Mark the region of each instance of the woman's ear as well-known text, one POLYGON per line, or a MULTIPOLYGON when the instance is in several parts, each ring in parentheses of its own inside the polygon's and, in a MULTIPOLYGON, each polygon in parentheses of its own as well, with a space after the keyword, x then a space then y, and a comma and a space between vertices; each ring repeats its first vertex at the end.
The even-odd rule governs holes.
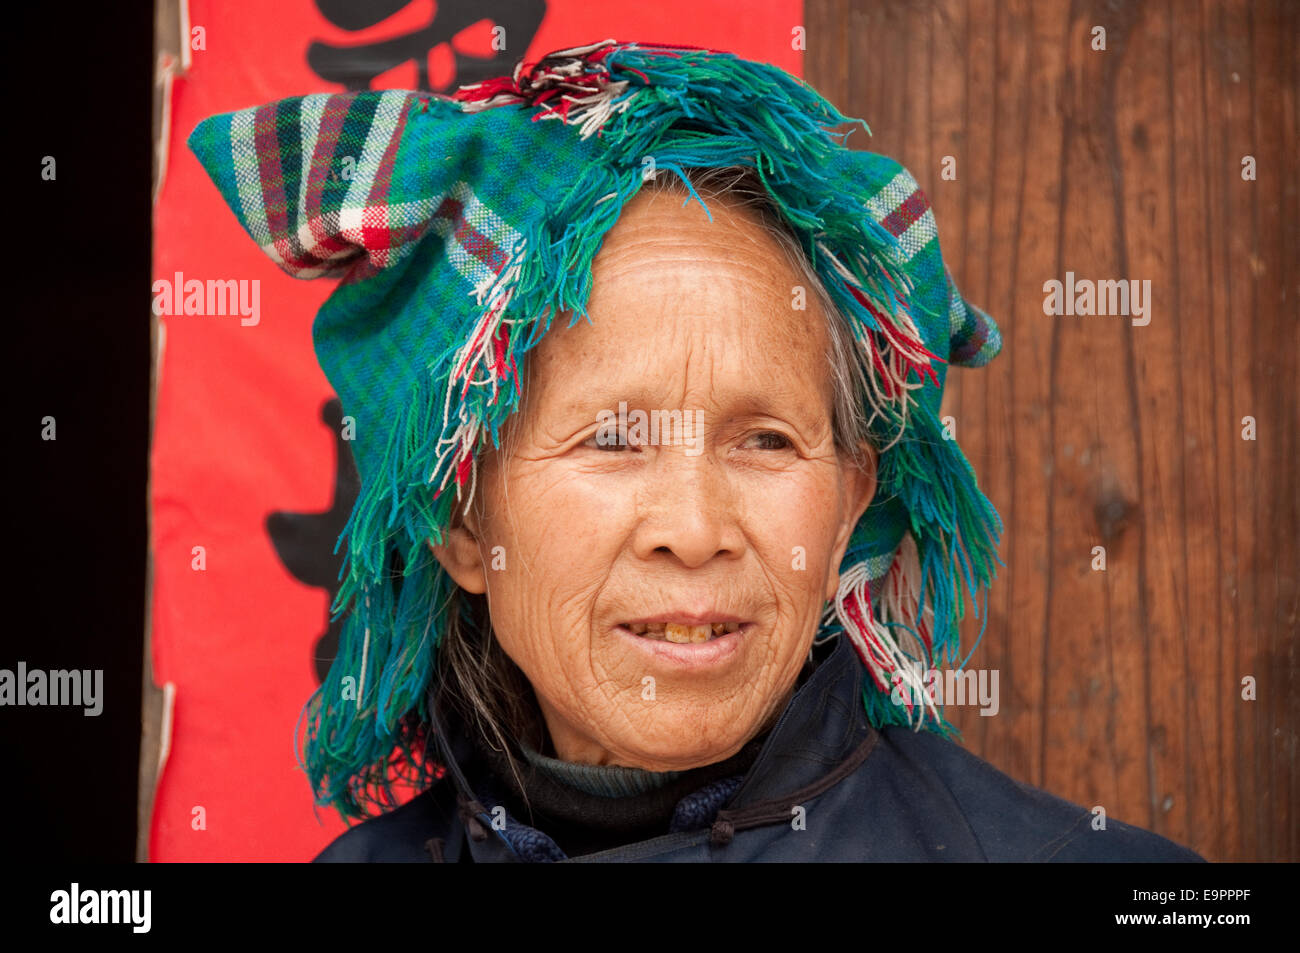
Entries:
POLYGON ((462 589, 475 594, 484 594, 486 590, 486 571, 479 543, 477 514, 472 503, 470 512, 466 518, 460 505, 453 507, 451 525, 443 530, 441 543, 430 540, 428 544, 435 557, 451 577, 462 589))
POLYGON ((832 554, 825 598, 832 601, 835 597, 839 583, 839 570, 853 532, 875 494, 877 483, 877 471, 878 455, 874 447, 863 443, 864 463, 859 467, 850 463, 843 468, 843 499, 845 507, 845 518, 838 530, 832 554))

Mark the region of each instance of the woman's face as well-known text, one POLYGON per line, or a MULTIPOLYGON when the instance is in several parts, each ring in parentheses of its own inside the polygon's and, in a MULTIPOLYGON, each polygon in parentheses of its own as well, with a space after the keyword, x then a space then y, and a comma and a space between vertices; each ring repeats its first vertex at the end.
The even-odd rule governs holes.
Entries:
POLYGON ((527 401, 511 419, 513 455, 495 451, 480 456, 477 506, 434 552, 462 588, 487 595, 492 626, 503 649, 531 681, 557 754, 564 760, 672 771, 713 763, 734 754, 783 708, 805 660, 853 527, 871 499, 875 478, 838 457, 832 439, 832 398, 824 321, 811 289, 795 291, 803 280, 750 213, 714 198, 712 223, 694 200, 684 208, 679 194, 643 192, 628 204, 594 262, 589 323, 561 316, 530 355, 527 401), (637 427, 637 411, 660 416, 656 443, 637 427), (666 624, 662 636, 634 632, 653 619, 666 624), (723 634, 700 643, 707 630, 684 627, 716 622, 723 634))

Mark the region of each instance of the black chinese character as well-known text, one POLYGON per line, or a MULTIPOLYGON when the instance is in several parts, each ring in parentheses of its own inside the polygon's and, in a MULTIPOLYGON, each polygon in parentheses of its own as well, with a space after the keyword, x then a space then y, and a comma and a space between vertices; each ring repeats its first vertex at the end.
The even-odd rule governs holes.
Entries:
MULTIPOLYGON (((322 406, 321 418, 334 435, 336 460, 333 499, 329 509, 314 513, 279 511, 271 513, 266 519, 266 529, 277 555, 294 578, 307 585, 325 589, 331 606, 340 586, 338 577, 343 558, 343 549, 335 556, 334 548, 352 510, 359 492, 359 479, 351 451, 342 434, 342 412, 340 400, 332 398, 322 406)), ((329 622, 326 609, 326 629, 313 646, 313 660, 318 681, 323 681, 337 652, 342 621, 329 622)))
MULTIPOLYGON (((418 90, 440 92, 431 87, 428 66, 430 52, 440 44, 447 43, 455 65, 451 87, 470 84, 509 72, 514 62, 523 57, 547 11, 545 0, 440 0, 428 25, 405 35, 356 46, 338 46, 315 41, 307 49, 307 64, 320 78, 350 90, 369 90, 376 76, 413 59, 418 71, 418 90), (485 19, 504 29, 508 49, 495 51, 487 58, 458 53, 450 44, 451 38, 468 26, 485 19)), ((331 23, 350 32, 372 28, 408 5, 409 0, 316 0, 317 9, 331 23)))

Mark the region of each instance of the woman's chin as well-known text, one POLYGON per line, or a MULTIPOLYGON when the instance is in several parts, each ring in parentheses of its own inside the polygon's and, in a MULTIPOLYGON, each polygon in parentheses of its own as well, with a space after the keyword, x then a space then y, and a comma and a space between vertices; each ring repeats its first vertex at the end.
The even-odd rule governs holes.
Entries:
POLYGON ((656 772, 683 771, 723 761, 735 755, 756 732, 757 724, 750 729, 733 721, 725 725, 719 724, 715 730, 688 719, 682 719, 680 724, 664 725, 654 739, 639 738, 625 749, 625 755, 615 758, 614 763, 656 772))

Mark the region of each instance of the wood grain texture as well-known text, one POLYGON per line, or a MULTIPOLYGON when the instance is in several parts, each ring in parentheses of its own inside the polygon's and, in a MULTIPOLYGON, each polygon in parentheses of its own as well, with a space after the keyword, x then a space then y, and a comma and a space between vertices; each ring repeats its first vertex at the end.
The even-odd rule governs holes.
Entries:
MULTIPOLYGON (((874 135, 853 134, 854 145, 895 156, 911 170, 933 202, 942 249, 963 294, 998 318, 1006 343, 988 368, 952 372, 943 409, 1007 527, 984 637, 971 665, 1000 671, 1000 713, 982 718, 974 708, 948 709, 970 749, 1014 777, 1186 844, 1212 860, 1300 860, 1298 820, 1297 545, 1300 523, 1297 471, 1297 351, 1300 347, 1298 80, 1300 4, 1285 2, 1152 2, 805 0, 806 78, 848 114, 866 119, 874 135), (1126 317, 1047 316, 1043 283, 1069 271, 1081 278, 1151 280, 1151 323, 1137 327, 1126 317), (956 180, 940 178, 943 156, 956 159, 956 180), (1092 570, 1094 546, 1106 547, 1106 571, 1092 570), (1242 180, 1242 159, 1255 157, 1257 180, 1242 180), (1257 700, 1242 700, 1244 677, 1257 680, 1257 700), (1106 28, 1106 50, 1091 49, 1095 26, 1106 28), (1256 440, 1242 439, 1245 416, 1255 418, 1256 440)), ((967 618, 963 645, 973 645, 980 622, 967 618)))

